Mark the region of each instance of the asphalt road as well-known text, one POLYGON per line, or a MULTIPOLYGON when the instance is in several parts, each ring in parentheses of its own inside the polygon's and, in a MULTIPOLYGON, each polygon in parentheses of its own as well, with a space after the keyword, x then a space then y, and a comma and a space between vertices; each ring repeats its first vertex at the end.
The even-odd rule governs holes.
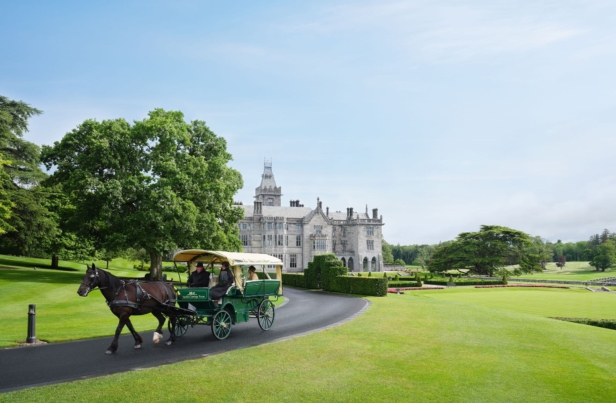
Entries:
MULTIPOLYGON (((369 304, 365 299, 289 288, 285 288, 284 294, 289 302, 276 309, 276 315, 273 327, 267 331, 262 331, 259 327, 256 319, 252 318, 247 322, 234 325, 228 338, 220 341, 215 339, 209 326, 198 326, 188 329, 187 333, 170 346, 166 346, 164 342, 169 336, 165 325, 165 338, 157 345, 152 344, 152 332, 140 332, 145 341, 141 349, 135 351, 133 336, 127 335, 120 338, 118 352, 107 356, 105 352, 113 337, 70 342, 4 349, 0 350, 0 392, 5 392, 43 385, 82 379, 157 366, 176 362, 274 342, 331 327, 346 321, 362 313, 369 304)), ((107 309, 102 300, 100 309, 107 309)), ((152 316, 153 327, 157 320, 152 316)))

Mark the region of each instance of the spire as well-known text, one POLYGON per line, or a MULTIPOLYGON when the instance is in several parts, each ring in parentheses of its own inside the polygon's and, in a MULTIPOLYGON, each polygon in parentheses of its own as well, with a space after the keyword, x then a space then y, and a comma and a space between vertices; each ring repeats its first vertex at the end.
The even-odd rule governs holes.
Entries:
POLYGON ((264 169, 260 186, 255 189, 255 200, 263 203, 263 206, 281 206, 281 187, 277 187, 272 169, 272 161, 265 159, 264 164, 264 169))

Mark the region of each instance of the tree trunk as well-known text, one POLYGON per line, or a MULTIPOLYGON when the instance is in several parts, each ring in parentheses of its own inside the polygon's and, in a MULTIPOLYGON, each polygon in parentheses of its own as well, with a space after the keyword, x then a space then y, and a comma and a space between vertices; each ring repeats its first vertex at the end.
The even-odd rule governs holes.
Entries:
POLYGON ((109 268, 109 260, 106 260, 106 270, 110 269, 109 268))
POLYGON ((162 281, 162 255, 156 252, 150 252, 151 264, 150 271, 151 281, 162 281))
POLYGON ((59 256, 56 254, 52 254, 51 267, 51 269, 55 269, 57 270, 59 266, 59 256))

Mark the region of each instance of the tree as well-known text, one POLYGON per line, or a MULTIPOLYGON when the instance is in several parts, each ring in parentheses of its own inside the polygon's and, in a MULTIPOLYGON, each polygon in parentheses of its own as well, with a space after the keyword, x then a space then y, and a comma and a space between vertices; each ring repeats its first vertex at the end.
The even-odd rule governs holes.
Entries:
POLYGON ((391 245, 389 244, 384 240, 383 239, 382 246, 382 250, 383 262, 387 264, 391 264, 395 261, 394 260, 392 252, 391 245))
MULTIPOLYGON (((500 226, 482 225, 479 232, 460 233, 454 242, 442 246, 435 251, 428 267, 430 271, 444 271, 458 268, 470 267, 472 273, 492 276, 495 271, 507 265, 522 263, 527 257, 525 250, 531 243, 531 237, 523 232, 500 226)), ((527 272, 538 269, 538 265, 531 260, 527 260, 525 265, 520 264, 518 271, 527 272)))
POLYGON ((560 268, 562 271, 562 269, 566 264, 566 260, 567 262, 566 256, 562 255, 559 255, 557 259, 556 266, 560 268))
POLYGON ((394 263, 394 264, 398 265, 402 265, 405 266, 405 264, 404 260, 400 259, 396 259, 394 263))
POLYGON ((21 101, 14 101, 0 95, 0 149, 1 159, 9 162, 4 167, 5 172, 10 176, 12 182, 17 186, 28 186, 35 185, 46 176, 39 167, 39 162, 40 148, 36 145, 22 139, 24 133, 28 131, 28 119, 35 115, 41 114, 43 112, 21 101))
POLYGON ((131 125, 123 119, 101 121, 87 120, 51 146, 43 146, 42 160, 48 169, 57 168, 48 181, 54 185, 59 185, 68 196, 73 210, 68 223, 71 230, 92 242, 97 250, 118 251, 130 248, 146 250, 150 257, 152 279, 161 279, 162 254, 181 248, 196 248, 230 250, 241 250, 237 224, 243 213, 242 207, 233 206, 233 196, 243 185, 240 173, 226 165, 232 158, 226 150, 226 140, 215 135, 201 120, 186 123, 181 112, 157 109, 149 113, 148 117, 131 125))
POLYGON ((596 247, 592 260, 588 264, 595 267, 598 272, 600 270, 604 272, 607 269, 616 266, 616 247, 611 240, 605 240, 607 241, 600 244, 596 247))

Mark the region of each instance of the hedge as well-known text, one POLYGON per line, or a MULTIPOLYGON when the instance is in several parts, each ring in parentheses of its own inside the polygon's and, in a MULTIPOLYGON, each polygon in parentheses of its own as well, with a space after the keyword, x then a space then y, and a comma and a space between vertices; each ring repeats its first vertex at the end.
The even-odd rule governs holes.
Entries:
POLYGON ((386 296, 387 294, 388 282, 386 278, 380 277, 364 277, 342 276, 336 277, 335 287, 327 291, 331 291, 352 294, 375 296, 386 296))
MULTIPOLYGON (((503 284, 502 280, 496 281, 487 281, 477 280, 475 281, 452 281, 456 286, 473 285, 492 285, 503 284)), ((441 281, 432 279, 428 279, 423 282, 427 284, 438 285, 442 285, 446 286, 451 282, 447 281, 441 281)))
POLYGON ((609 329, 616 330, 616 319, 599 319, 579 318, 557 317, 551 317, 554 319, 576 323, 588 325, 605 328, 609 329))
MULTIPOLYGON (((387 278, 378 276, 372 277, 355 277, 347 275, 348 269, 332 254, 314 256, 313 261, 308 264, 308 268, 304 270, 304 274, 283 274, 282 280, 284 285, 313 289, 321 288, 327 291, 376 296, 387 296, 387 278)), ((406 281, 404 284, 409 285, 406 281)))
POLYGON ((404 281, 389 281, 388 283, 388 287, 391 288, 396 288, 415 287, 419 287, 418 283, 414 282, 404 281))
POLYGON ((282 281, 283 285, 285 285, 302 288, 306 288, 305 285, 305 276, 302 274, 297 274, 283 273, 282 276, 282 281))

